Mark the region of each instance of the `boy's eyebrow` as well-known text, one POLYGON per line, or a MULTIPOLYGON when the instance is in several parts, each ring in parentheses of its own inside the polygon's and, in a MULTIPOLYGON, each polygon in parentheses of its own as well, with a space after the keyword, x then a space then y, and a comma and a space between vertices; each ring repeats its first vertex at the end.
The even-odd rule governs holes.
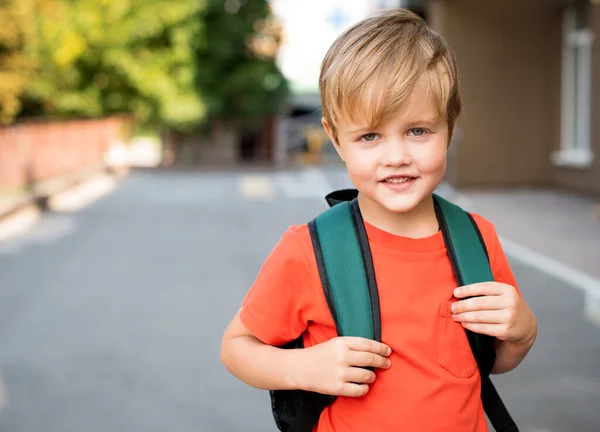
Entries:
POLYGON ((363 127, 362 127, 355 129, 351 130, 346 133, 350 134, 355 134, 357 133, 369 131, 371 128, 367 126, 363 127))
MULTIPOLYGON (((435 117, 425 118, 420 119, 418 118, 412 118, 405 122, 406 127, 413 127, 424 124, 430 124, 435 125, 439 123, 443 120, 439 115, 435 117)), ((363 132, 367 132, 373 130, 374 128, 367 126, 360 127, 348 131, 347 134, 355 134, 363 132)))
POLYGON ((409 126, 412 126, 422 124, 432 124, 434 125, 439 123, 443 120, 442 119, 441 117, 437 117, 433 118, 413 119, 410 120, 405 123, 409 126))

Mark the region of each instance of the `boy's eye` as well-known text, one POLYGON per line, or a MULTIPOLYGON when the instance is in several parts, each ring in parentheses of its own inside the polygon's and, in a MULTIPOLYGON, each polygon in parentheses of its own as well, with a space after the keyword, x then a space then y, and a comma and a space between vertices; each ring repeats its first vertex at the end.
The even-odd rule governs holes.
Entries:
POLYGON ((414 128, 409 130, 409 133, 413 135, 414 136, 418 137, 422 136, 426 134, 426 130, 422 128, 414 128))
POLYGON ((370 133, 362 136, 361 139, 368 142, 374 141, 377 137, 378 135, 375 133, 370 133))

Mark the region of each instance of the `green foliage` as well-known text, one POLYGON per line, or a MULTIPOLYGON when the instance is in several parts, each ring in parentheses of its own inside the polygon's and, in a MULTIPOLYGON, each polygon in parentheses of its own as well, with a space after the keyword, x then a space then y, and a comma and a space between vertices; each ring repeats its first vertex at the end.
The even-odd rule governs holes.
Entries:
POLYGON ((259 123, 266 115, 277 111, 286 98, 289 91, 288 84, 275 63, 275 56, 280 43, 281 32, 270 13, 268 2, 264 0, 210 0, 204 18, 206 36, 204 40, 208 42, 198 53, 198 61, 201 66, 198 72, 198 82, 207 103, 208 115, 209 119, 221 119, 250 125, 259 123))
POLYGON ((20 99, 28 83, 35 65, 35 58, 29 49, 32 44, 35 32, 32 24, 34 13, 34 0, 2 0, 0 4, 0 124, 10 123, 22 108, 20 99))
POLYGON ((199 15, 203 7, 202 1, 193 0, 44 0, 38 21, 40 68, 36 77, 29 87, 29 97, 42 103, 46 114, 98 116, 115 113, 131 113, 143 122, 158 121, 183 129, 201 120, 205 113, 205 107, 195 87, 196 64, 194 56, 202 24, 199 15))
POLYGON ((19 111, 18 99, 26 86, 24 116, 39 115, 58 117, 96 117, 119 113, 129 113, 142 123, 168 127, 183 132, 215 120, 222 120, 245 124, 259 124, 268 114, 277 110, 287 95, 287 83, 275 65, 275 56, 279 43, 279 30, 272 19, 267 0, 8 0, 8 6, 0 6, 0 73, 5 73, 6 64, 11 66, 9 80, 0 80, 0 95, 3 110, 13 114, 19 111), (14 72, 23 70, 24 52, 31 52, 28 58, 39 60, 34 76, 14 72), (2 82, 12 89, 12 93, 2 88, 2 82), (24 37, 30 33, 37 37, 24 37))

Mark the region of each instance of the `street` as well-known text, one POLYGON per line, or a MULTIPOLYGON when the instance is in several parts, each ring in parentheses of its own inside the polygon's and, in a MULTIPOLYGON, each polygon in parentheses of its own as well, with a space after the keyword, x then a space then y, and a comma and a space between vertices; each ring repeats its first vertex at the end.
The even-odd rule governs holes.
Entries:
MULTIPOLYGON (((75 213, 49 213, 29 232, 0 242, 0 374, 7 389, 7 406, 0 414, 0 432, 26 432, 275 431, 267 392, 252 389, 230 375, 221 364, 219 354, 221 336, 270 250, 288 226, 306 222, 325 209, 324 195, 332 189, 350 186, 340 169, 307 169, 286 172, 135 172, 121 180, 115 191, 75 213)), ((539 321, 539 339, 523 364, 511 373, 493 378, 501 395, 522 432, 587 432, 600 430, 600 329, 585 319, 582 293, 539 271, 511 259, 520 288, 539 321)))

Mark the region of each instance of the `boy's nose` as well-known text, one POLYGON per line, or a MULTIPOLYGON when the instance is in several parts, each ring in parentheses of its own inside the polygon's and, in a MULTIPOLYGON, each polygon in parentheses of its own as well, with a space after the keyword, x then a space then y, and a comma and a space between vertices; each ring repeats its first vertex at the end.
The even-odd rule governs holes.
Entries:
POLYGON ((383 164, 387 166, 398 166, 407 165, 412 162, 411 158, 405 147, 403 143, 396 141, 387 143, 384 151, 383 164))

